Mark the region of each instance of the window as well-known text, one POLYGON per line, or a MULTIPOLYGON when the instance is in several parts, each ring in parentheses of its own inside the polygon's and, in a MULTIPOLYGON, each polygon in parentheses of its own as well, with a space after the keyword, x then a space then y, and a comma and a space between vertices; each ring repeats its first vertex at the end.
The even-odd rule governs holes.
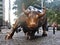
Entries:
POLYGON ((0 10, 3 10, 1 7, 0 10))
POLYGON ((2 0, 0 0, 0 1, 4 1, 2 0))
POLYGON ((0 4, 1 7, 3 5, 1 4, 0 4))
POLYGON ((3 12, 0 12, 0 14, 3 14, 3 12))

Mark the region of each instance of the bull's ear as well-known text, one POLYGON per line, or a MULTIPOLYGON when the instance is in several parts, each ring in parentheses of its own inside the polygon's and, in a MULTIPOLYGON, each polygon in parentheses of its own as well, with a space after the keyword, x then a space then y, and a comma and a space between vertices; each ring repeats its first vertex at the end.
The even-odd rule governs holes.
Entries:
POLYGON ((25 9, 25 6, 23 2, 22 7, 22 9, 24 13, 24 14, 28 16, 29 13, 28 10, 25 9))

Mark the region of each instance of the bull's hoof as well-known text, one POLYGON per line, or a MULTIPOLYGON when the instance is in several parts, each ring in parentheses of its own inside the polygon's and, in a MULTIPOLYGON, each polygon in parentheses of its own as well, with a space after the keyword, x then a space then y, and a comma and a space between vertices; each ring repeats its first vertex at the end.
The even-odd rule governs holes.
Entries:
POLYGON ((5 37, 5 40, 12 39, 11 35, 10 34, 9 32, 5 37))
POLYGON ((48 35, 43 33, 42 36, 44 37, 48 35))
POLYGON ((27 35, 26 38, 28 40, 32 39, 31 38, 31 36, 27 35))
POLYGON ((29 35, 25 38, 28 40, 32 40, 34 37, 29 35))
POLYGON ((31 40, 34 39, 35 36, 32 34, 32 35, 27 32, 26 34, 25 32, 26 38, 27 40, 31 40))
POLYGON ((30 40, 32 38, 29 36, 27 36, 27 40, 30 40))
POLYGON ((28 40, 32 40, 34 38, 32 36, 28 36, 27 39, 28 40))

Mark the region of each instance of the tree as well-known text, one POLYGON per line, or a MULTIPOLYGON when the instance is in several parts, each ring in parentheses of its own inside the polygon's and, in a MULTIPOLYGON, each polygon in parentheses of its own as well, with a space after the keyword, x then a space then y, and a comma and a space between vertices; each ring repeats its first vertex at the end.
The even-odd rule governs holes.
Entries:
POLYGON ((48 9, 46 14, 47 16, 48 22, 51 24, 56 20, 55 13, 52 9, 48 9))
POLYGON ((35 0, 16 0, 14 3, 14 7, 12 8, 16 10, 16 9, 18 10, 14 13, 19 16, 21 14, 22 10, 22 3, 24 3, 26 7, 26 8, 30 5, 32 5, 36 3, 40 3, 40 0, 39 1, 35 0), (16 4, 17 6, 18 7, 15 6, 16 4))
MULTIPOLYGON (((55 21, 60 24, 60 20, 59 22, 60 18, 60 1, 58 1, 56 0, 50 3, 47 3, 46 0, 44 0, 44 5, 47 9, 48 8, 47 12, 46 16, 47 14, 48 21, 50 24, 55 21), (54 15, 58 14, 57 15, 57 16, 54 15)), ((16 6, 18 7, 14 6, 13 10, 14 9, 17 9, 17 11, 15 11, 15 14, 19 16, 20 16, 20 15, 22 11, 22 3, 24 3, 26 7, 26 8, 30 5, 39 4, 40 5, 41 0, 16 0, 14 4, 14 5, 18 5, 16 6)))

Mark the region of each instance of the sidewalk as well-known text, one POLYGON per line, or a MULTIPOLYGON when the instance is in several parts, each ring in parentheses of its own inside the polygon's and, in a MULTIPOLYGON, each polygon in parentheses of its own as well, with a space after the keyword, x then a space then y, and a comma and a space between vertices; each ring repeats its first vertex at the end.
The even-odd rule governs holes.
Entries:
POLYGON ((1 34, 0 32, 0 45, 60 45, 60 31, 56 31, 56 34, 54 36, 53 31, 49 31, 46 33, 48 33, 47 37, 41 37, 41 32, 38 34, 35 35, 39 36, 34 40, 26 40, 26 38, 23 32, 22 31, 18 33, 15 33, 13 37, 13 39, 9 40, 5 40, 5 38, 6 32, 10 29, 3 29, 1 34))

